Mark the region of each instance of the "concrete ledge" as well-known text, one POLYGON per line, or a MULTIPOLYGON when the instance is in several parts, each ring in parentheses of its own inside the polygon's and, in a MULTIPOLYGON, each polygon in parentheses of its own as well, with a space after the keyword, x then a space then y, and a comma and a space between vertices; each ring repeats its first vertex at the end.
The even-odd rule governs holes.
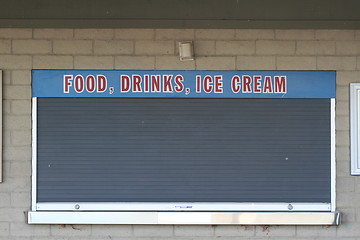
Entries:
POLYGON ((28 212, 28 224, 143 224, 180 225, 340 225, 340 212, 74 212, 60 212, 38 211, 28 212))

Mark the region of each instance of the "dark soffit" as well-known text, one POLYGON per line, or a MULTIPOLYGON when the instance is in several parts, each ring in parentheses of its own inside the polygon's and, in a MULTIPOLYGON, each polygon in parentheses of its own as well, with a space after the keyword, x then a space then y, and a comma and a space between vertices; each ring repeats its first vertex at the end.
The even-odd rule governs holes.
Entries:
POLYGON ((326 29, 360 29, 360 0, 354 0, 235 0, 0 0, 0 27, 4 28, 11 27, 58 28, 236 28, 253 28, 258 29, 265 28, 326 29))

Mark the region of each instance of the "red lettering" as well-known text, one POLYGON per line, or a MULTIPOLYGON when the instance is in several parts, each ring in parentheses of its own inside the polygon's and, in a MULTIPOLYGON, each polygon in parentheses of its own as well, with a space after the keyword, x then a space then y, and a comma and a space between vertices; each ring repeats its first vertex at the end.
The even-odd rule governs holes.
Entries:
POLYGON ((89 92, 90 93, 95 91, 95 77, 91 75, 88 75, 86 78, 86 88, 87 92, 89 92))
POLYGON ((155 76, 151 76, 151 92, 160 92, 161 90, 160 75, 153 75, 155 76))
POLYGON ((127 75, 121 75, 121 92, 129 92, 130 90, 131 84, 130 77, 127 75))
POLYGON ((233 77, 231 81, 231 86, 232 90, 234 93, 238 93, 241 89, 241 84, 240 86, 241 81, 240 77, 236 75, 234 76, 233 77))
POLYGON ((201 91, 201 76, 197 75, 196 78, 196 93, 200 93, 201 91))
POLYGON ((273 93, 273 88, 271 80, 271 77, 269 76, 265 76, 263 91, 265 93, 273 93))
POLYGON ((222 93, 223 91, 223 87, 222 76, 220 75, 218 75, 214 77, 215 81, 215 91, 213 92, 218 93, 222 93))
POLYGON ((149 75, 144 75, 144 92, 149 92, 149 75))
POLYGON ((203 82, 203 86, 204 90, 206 93, 210 93, 211 92, 213 88, 212 84, 213 82, 213 78, 212 80, 211 76, 205 76, 203 82))
POLYGON ((105 76, 103 75, 97 75, 97 91, 98 93, 103 92, 105 92, 107 88, 107 80, 105 76))
POLYGON ((163 78, 163 92, 173 92, 171 81, 171 80, 173 76, 174 75, 164 75, 163 78))
POLYGON ((133 86, 133 90, 131 91, 136 92, 142 92, 141 85, 140 86, 142 79, 141 80, 141 76, 138 75, 134 75, 132 76, 133 86))
POLYGON ((275 76, 275 93, 286 93, 287 91, 286 80, 286 76, 275 76))
POLYGON ((79 93, 83 92, 84 88, 84 80, 83 76, 79 75, 78 74, 75 78, 75 85, 74 83, 75 90, 78 94, 79 93))
POLYGON ((241 92, 246 93, 250 93, 252 92, 251 85, 252 80, 250 76, 244 75, 242 79, 243 85, 243 91, 241 92))
POLYGON ((72 87, 72 83, 73 82, 69 81, 73 79, 73 75, 64 75, 64 93, 69 93, 69 89, 71 85, 72 87))
POLYGON ((175 90, 177 92, 182 92, 184 90, 184 86, 183 83, 184 79, 182 75, 177 75, 175 78, 175 85, 176 83, 175 90))
POLYGON ((261 81, 261 76, 254 76, 254 83, 253 81, 254 89, 254 93, 261 93, 261 84, 260 79, 261 81))

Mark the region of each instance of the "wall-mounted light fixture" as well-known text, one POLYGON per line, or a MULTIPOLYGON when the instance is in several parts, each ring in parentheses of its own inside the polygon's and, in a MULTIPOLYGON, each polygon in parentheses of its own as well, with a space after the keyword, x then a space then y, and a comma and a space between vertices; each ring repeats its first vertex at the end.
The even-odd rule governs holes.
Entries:
POLYGON ((194 60, 194 54, 193 41, 182 41, 184 42, 179 42, 179 49, 180 61, 185 61, 194 60))

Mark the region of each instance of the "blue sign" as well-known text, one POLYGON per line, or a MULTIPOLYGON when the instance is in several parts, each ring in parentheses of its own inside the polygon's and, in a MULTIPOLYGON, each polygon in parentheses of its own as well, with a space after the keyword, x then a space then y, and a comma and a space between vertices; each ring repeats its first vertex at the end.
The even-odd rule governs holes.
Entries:
POLYGON ((335 71, 159 71, 133 70, 129 71, 117 70, 32 70, 32 97, 104 97, 127 98, 335 98, 335 88, 336 84, 335 71))

